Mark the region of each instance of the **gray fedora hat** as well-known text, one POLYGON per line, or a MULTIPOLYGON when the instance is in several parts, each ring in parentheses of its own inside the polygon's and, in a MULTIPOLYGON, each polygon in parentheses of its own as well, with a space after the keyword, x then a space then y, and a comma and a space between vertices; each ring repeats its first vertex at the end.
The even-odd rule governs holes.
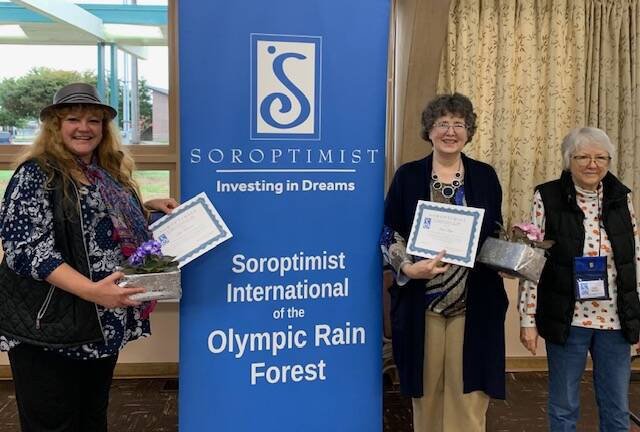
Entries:
POLYGON ((81 104, 86 105, 95 105, 105 109, 110 113, 112 119, 118 115, 117 110, 110 106, 102 103, 100 99, 96 88, 90 84, 82 83, 72 83, 60 88, 54 95, 52 104, 42 109, 40 113, 40 119, 43 120, 55 109, 65 106, 81 104))

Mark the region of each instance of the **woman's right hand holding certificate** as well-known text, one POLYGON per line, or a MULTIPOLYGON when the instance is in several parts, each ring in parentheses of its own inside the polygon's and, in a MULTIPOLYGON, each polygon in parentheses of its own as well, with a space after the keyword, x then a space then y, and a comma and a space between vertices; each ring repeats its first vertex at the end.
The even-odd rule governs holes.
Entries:
POLYGON ((443 273, 449 269, 450 264, 446 264, 441 261, 447 251, 443 250, 434 257, 430 259, 425 259, 412 263, 407 263, 402 266, 401 271, 408 277, 412 279, 431 279, 439 274, 443 273))

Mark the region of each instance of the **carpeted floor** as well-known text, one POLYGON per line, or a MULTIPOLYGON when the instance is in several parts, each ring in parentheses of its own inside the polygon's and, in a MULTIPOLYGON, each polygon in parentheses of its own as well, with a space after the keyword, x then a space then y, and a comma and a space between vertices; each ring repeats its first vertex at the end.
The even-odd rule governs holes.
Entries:
MULTIPOLYGON (((126 432, 176 432, 178 428, 178 402, 177 379, 134 379, 114 381, 111 397, 109 422, 111 431, 126 432)), ((546 373, 508 373, 507 378, 508 401, 492 401, 488 412, 487 432, 531 432, 546 431, 546 373)), ((397 388, 386 382, 384 394, 384 432, 412 432, 411 423, 411 400, 399 395, 397 388)), ((19 427, 12 382, 8 381, 0 381, 0 432, 19 432, 19 427)), ((585 374, 582 385, 582 406, 580 422, 577 430, 583 432, 597 431, 597 414, 592 386, 591 374, 585 374)), ((640 381, 632 381, 630 388, 630 407, 640 414, 640 381)), ((632 431, 640 431, 635 425, 632 431)))
MULTIPOLYGON (((492 400, 487 414, 487 432, 544 432, 548 430, 546 414, 547 394, 547 374, 542 372, 529 372, 525 373, 507 373, 507 401, 492 400)), ((384 394, 384 432, 412 432, 411 423, 411 400, 399 395, 393 386, 387 385, 384 394)), ((585 373, 581 385, 581 413, 577 431, 584 432, 598 432, 597 410, 592 385, 592 377, 591 373, 585 373)), ((630 408, 640 415, 640 381, 632 380, 629 393, 630 401, 630 408)), ((640 431, 640 427, 636 427, 632 422, 631 431, 640 431)))

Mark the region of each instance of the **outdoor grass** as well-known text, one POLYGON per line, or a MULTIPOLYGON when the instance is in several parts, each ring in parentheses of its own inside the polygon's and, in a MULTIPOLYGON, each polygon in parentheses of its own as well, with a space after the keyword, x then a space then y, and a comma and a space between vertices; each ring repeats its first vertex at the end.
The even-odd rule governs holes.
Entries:
MULTIPOLYGON (((169 171, 157 170, 151 170, 149 171, 136 171, 134 174, 134 178, 139 184, 144 201, 156 198, 164 198, 169 197, 169 171)), ((11 170, 0 170, 0 196, 4 196, 4 192, 13 173, 11 170)))
POLYGON ((13 171, 11 170, 0 170, 0 197, 4 196, 4 193, 6 188, 13 173, 13 171))
POLYGON ((165 198, 169 197, 169 171, 159 170, 146 170, 144 171, 136 171, 134 174, 134 178, 138 183, 140 187, 143 199, 146 200, 157 198, 165 198))

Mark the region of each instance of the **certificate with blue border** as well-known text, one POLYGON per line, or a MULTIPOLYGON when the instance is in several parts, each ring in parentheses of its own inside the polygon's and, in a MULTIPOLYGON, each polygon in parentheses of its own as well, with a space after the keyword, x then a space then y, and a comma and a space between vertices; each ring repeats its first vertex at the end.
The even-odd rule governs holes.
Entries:
POLYGON ((162 254, 175 256, 180 268, 233 236, 205 193, 202 192, 180 205, 171 213, 161 218, 150 226, 155 239, 162 243, 162 254))
POLYGON ((413 255, 428 258, 432 258, 443 250, 447 251, 441 261, 449 263, 473 268, 484 214, 484 209, 425 201, 418 201, 414 217, 414 221, 407 245, 407 252, 413 255))

